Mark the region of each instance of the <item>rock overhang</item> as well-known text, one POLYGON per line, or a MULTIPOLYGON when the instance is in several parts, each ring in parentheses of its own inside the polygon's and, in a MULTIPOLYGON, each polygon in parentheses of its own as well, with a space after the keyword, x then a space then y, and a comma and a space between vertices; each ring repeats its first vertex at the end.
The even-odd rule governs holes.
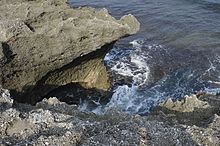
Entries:
MULTIPOLYGON (((7 60, 2 62, 1 71, 1 83, 3 87, 12 91, 14 95, 23 98, 23 96, 31 96, 24 93, 32 93, 36 88, 36 86, 43 86, 49 82, 50 89, 73 82, 80 82, 86 88, 97 88, 105 90, 109 87, 107 73, 103 64, 104 55, 111 49, 113 43, 119 39, 137 33, 140 27, 140 24, 134 16, 130 14, 122 17, 120 20, 117 20, 110 15, 106 9, 97 10, 93 8, 85 7, 72 9, 68 4, 66 0, 40 0, 32 1, 24 0, 12 1, 1 1, 0 8, 0 41, 3 47, 4 52, 10 52, 6 57, 6 53, 0 53, 1 60, 7 60), (79 58, 84 56, 86 56, 81 64, 79 62, 77 66, 69 65, 79 58), (72 66, 67 71, 59 70, 68 66, 72 66), (46 79, 50 74, 56 77, 50 80, 46 79), (78 72, 79 68, 83 68, 83 72, 78 72), (95 51, 96 52, 95 59, 93 56, 95 51), (73 75, 77 73, 81 75, 73 75)), ((33 93, 37 96, 39 90, 33 93)), ((39 95, 46 95, 46 90, 45 93, 39 95)))

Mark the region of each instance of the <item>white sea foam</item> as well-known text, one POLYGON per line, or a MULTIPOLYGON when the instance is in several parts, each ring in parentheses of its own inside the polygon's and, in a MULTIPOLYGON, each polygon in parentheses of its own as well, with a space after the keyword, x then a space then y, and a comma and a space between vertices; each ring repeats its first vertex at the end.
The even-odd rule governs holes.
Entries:
POLYGON ((160 98, 160 93, 158 94, 154 92, 154 96, 147 96, 143 94, 140 94, 141 91, 140 91, 139 87, 145 84, 147 84, 149 77, 150 73, 150 69, 147 63, 150 57, 147 52, 142 52, 143 50, 141 49, 150 48, 152 49, 156 47, 159 48, 163 46, 158 45, 154 45, 144 46, 142 40, 135 40, 131 42, 130 43, 134 49, 132 50, 126 58, 122 58, 114 62, 113 67, 112 65, 111 70, 123 76, 127 76, 132 77, 133 81, 133 83, 131 87, 127 85, 118 86, 114 91, 114 93, 110 101, 105 107, 104 111, 105 111, 113 107, 116 107, 121 109, 126 112, 131 113, 147 113, 153 104, 158 103, 158 102, 160 98))
POLYGON ((111 68, 111 70, 116 72, 121 75, 126 76, 133 76, 134 75, 133 72, 129 66, 130 65, 124 62, 117 61, 115 65, 111 68))
POLYGON ((134 48, 138 48, 138 49, 142 47, 143 41, 144 40, 134 40, 128 43, 131 44, 134 48))
POLYGON ((107 107, 113 107, 115 106, 120 107, 124 109, 125 109, 130 106, 131 106, 131 103, 133 99, 136 99, 134 98, 137 88, 138 87, 132 86, 133 87, 129 87, 126 85, 122 85, 124 86, 120 86, 115 90, 111 100, 107 105, 107 107))
POLYGON ((133 76, 134 84, 135 84, 140 86, 144 84, 148 81, 149 73, 150 75, 150 70, 146 61, 146 56, 145 58, 141 56, 139 56, 135 54, 134 53, 131 57, 131 63, 134 63, 137 68, 133 73, 134 74, 133 76))
POLYGON ((84 110, 91 111, 97 114, 102 114, 112 108, 115 107, 132 114, 145 114, 149 112, 152 106, 156 105, 163 100, 165 100, 167 97, 176 98, 184 97, 186 94, 190 94, 194 92, 194 89, 200 91, 200 89, 208 93, 215 94, 220 91, 220 73, 218 67, 220 61, 220 57, 216 56, 213 58, 209 59, 209 66, 201 72, 190 68, 181 68, 174 71, 160 79, 160 80, 154 84, 156 85, 146 88, 142 85, 148 85, 150 74, 150 70, 149 63, 154 56, 148 55, 160 51, 161 53, 168 54, 169 52, 164 48, 160 45, 152 44, 150 45, 145 43, 141 40, 135 40, 129 43, 133 46, 127 50, 123 50, 119 48, 113 52, 108 54, 105 59, 112 72, 119 75, 127 77, 131 77, 133 81, 131 86, 125 85, 119 86, 115 88, 113 95, 110 101, 107 105, 102 106, 101 104, 97 104, 97 107, 89 110, 89 104, 85 103, 81 106, 81 110, 84 110), (207 77, 211 79, 207 82, 207 77), (214 73, 215 78, 212 78, 214 73), (206 86, 207 83, 211 85, 206 86))
MULTIPOLYGON (((133 81, 135 85, 142 85, 146 83, 148 79, 150 72, 150 70, 147 63, 148 58, 147 54, 141 55, 141 50, 142 44, 138 42, 143 42, 139 40, 135 40, 129 43, 132 44, 135 49, 125 58, 118 60, 111 68, 111 70, 123 76, 128 76, 133 78, 133 81)), ((108 55, 107 60, 109 57, 108 55)))
POLYGON ((155 93, 154 96, 149 96, 139 94, 139 90, 137 86, 128 87, 127 85, 122 85, 124 86, 119 86, 115 91, 115 92, 112 97, 110 102, 106 105, 105 110, 106 111, 111 108, 115 107, 119 108, 128 113, 133 114, 139 113, 140 114, 144 114, 148 113, 151 107, 156 104, 160 101, 160 95, 155 93))
MULTIPOLYGON (((122 109, 124 111, 131 113, 139 113, 140 109, 144 109, 143 112, 146 112, 150 106, 147 106, 148 99, 144 96, 138 94, 139 86, 141 86, 147 83, 148 81, 149 76, 150 72, 147 61, 148 61, 149 57, 147 53, 142 54, 143 41, 139 40, 135 40, 129 43, 131 44, 133 49, 128 53, 127 52, 127 56, 119 55, 115 51, 113 54, 109 53, 106 55, 105 60, 106 61, 110 64, 111 70, 117 74, 124 76, 132 77, 133 81, 131 87, 126 85, 119 86, 115 89, 112 97, 109 103, 103 107, 98 105, 96 109, 89 110, 97 114, 101 114, 111 108, 114 107, 122 109), (119 57, 120 58, 115 59, 115 57, 119 57)), ((88 110, 89 106, 88 102, 83 102, 79 108, 79 110, 84 111, 88 110)))
POLYGON ((205 87, 204 92, 211 94, 215 94, 214 95, 217 93, 220 93, 220 72, 218 66, 219 68, 220 60, 220 56, 216 55, 214 57, 210 59, 209 60, 209 68, 204 72, 203 76, 207 76, 212 77, 211 79, 207 81, 210 85, 211 86, 205 87), (210 60, 212 59, 212 61, 210 60), (214 76, 216 77, 213 77, 214 76))
POLYGON ((220 88, 205 88, 204 91, 205 92, 209 94, 216 95, 218 93, 220 93, 220 88))
POLYGON ((88 107, 88 101, 84 101, 83 103, 81 100, 78 108, 79 111, 87 111, 88 107))

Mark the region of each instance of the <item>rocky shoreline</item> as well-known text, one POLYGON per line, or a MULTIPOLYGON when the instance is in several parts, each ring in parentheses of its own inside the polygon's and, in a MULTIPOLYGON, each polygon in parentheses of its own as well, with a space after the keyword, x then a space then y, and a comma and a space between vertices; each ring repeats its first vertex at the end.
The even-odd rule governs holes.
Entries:
POLYGON ((77 110, 77 106, 64 103, 55 98, 44 99, 35 106, 14 102, 10 97, 9 90, 1 90, 0 101, 0 124, 1 128, 0 135, 0 145, 82 145, 86 146, 91 145, 103 146, 112 145, 129 146, 127 145, 138 146, 151 145, 162 146, 168 146, 172 145, 185 146, 203 145, 212 146, 220 144, 220 121, 219 112, 220 104, 219 97, 211 95, 207 95, 195 96, 197 95, 187 96, 184 100, 173 102, 172 100, 168 100, 156 107, 154 109, 150 115, 146 117, 142 117, 138 115, 131 115, 124 113, 117 109, 110 109, 103 115, 96 115, 92 113, 85 113, 77 110))
MULTIPOLYGON (((103 63, 103 59, 106 53, 111 49, 113 44, 119 39, 136 33, 139 29, 140 25, 134 16, 130 15, 125 16, 118 20, 109 15, 107 9, 96 10, 92 8, 72 8, 68 5, 66 0, 0 0, 0 101, 0 145, 34 145, 38 146, 45 145, 80 145, 87 146, 91 145, 98 146, 118 145, 123 146, 143 146, 147 145, 164 146, 176 145, 179 146, 190 146, 199 145, 216 146, 220 145, 220 97, 203 93, 184 97, 182 100, 178 101, 167 100, 155 107, 147 117, 138 115, 130 115, 123 112, 118 109, 111 109, 102 115, 96 115, 92 113, 79 112, 76 105, 68 105, 67 103, 59 101, 54 95, 65 87, 73 85, 75 90, 80 91, 84 95, 84 88, 87 92, 85 94, 89 94, 94 90, 101 93, 109 90, 110 86, 108 75, 105 67, 103 63)), ((78 98, 76 94, 73 98, 78 98)))

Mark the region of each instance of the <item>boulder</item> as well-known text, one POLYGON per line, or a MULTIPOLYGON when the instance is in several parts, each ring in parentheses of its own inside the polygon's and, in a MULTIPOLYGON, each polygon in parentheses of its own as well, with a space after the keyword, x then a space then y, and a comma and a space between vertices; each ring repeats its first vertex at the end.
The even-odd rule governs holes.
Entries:
POLYGON ((106 91, 110 86, 107 73, 103 61, 104 56, 112 47, 115 41, 123 37, 134 34, 139 30, 140 25, 136 18, 130 14, 125 16, 118 20, 109 15, 107 9, 96 10, 92 8, 72 8, 68 5, 66 0, 38 0, 34 1, 26 0, 0 0, 0 41, 2 45, 0 49, 1 75, 1 83, 3 87, 11 91, 11 95, 19 101, 31 103, 35 103, 55 88, 72 83, 78 83, 85 88, 93 88, 106 91))

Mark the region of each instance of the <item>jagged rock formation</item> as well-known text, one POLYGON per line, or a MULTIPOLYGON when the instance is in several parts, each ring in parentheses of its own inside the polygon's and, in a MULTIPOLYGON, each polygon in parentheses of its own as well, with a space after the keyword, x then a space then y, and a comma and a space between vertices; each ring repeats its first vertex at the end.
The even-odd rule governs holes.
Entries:
POLYGON ((197 107, 197 109, 199 108, 203 109, 202 108, 206 109, 210 107, 211 106, 207 103, 209 102, 202 101, 198 99, 196 95, 193 95, 189 96, 187 95, 183 98, 185 99, 175 101, 175 102, 170 98, 165 101, 159 104, 161 105, 158 106, 164 107, 171 110, 182 112, 193 112, 197 107))
POLYGON ((129 146, 127 145, 138 146, 152 145, 157 146, 168 146, 172 145, 185 146, 206 145, 209 146, 220 145, 219 131, 220 123, 219 110, 220 112, 220 101, 218 96, 205 95, 195 98, 195 95, 188 97, 192 102, 190 109, 194 108, 188 112, 179 110, 177 111, 175 107, 180 107, 180 102, 184 104, 181 105, 185 108, 184 100, 176 102, 174 100, 173 104, 174 109, 163 104, 155 108, 153 112, 147 117, 142 117, 138 115, 129 115, 119 111, 116 109, 112 109, 101 115, 96 115, 92 113, 84 113, 77 110, 77 106, 71 105, 61 102, 56 98, 45 99, 34 106, 18 103, 13 103, 8 90, 0 89, 0 124, 1 128, 0 133, 0 145, 52 145, 67 145, 98 146, 103 145, 129 146), (201 103, 206 103, 205 106, 196 106, 201 103))
POLYGON ((170 99, 162 103, 153 110, 149 118, 152 119, 164 122, 169 123, 169 125, 180 125, 184 128, 186 132, 190 134, 193 140, 199 145, 204 145, 209 146, 220 145, 220 136, 219 138, 220 132, 220 103, 219 96, 204 94, 199 94, 197 95, 185 96, 185 98, 179 101, 173 101, 170 99))
POLYGON ((0 57, 1 73, 0 80, 3 87, 10 90, 13 96, 17 97, 18 100, 36 104, 40 97, 45 95, 52 90, 60 86, 72 83, 77 83, 86 88, 96 88, 100 90, 106 90, 110 87, 105 67, 103 64, 103 58, 106 53, 112 46, 115 41, 123 37, 136 33, 139 29, 139 23, 134 16, 130 15, 123 16, 119 21, 109 15, 106 9, 96 10, 92 8, 83 8, 71 9, 66 0, 37 0, 33 1, 27 0, 0 0, 0 57))
MULTIPOLYGON (((178 144, 186 146, 195 145, 189 134, 182 130, 181 127, 175 126, 170 126, 167 124, 153 120, 149 121, 146 117, 142 117, 137 115, 132 116, 113 109, 109 111, 105 114, 100 116, 90 113, 83 113, 78 111, 76 106, 63 103, 55 98, 50 98, 38 103, 35 107, 33 106, 22 104, 14 104, 12 107, 9 99, 4 100, 4 104, 8 104, 8 108, 1 109, 0 114, 0 123, 1 127, 0 138, 0 145, 37 145, 35 146, 47 145, 51 146, 58 145, 63 145, 67 146, 74 145, 91 146, 89 145, 98 146, 108 146, 112 145, 121 146, 130 146, 128 145, 136 146, 153 145, 158 146, 163 145, 165 146, 178 144)), ((2 100, 0 95, 0 106, 2 100)))
POLYGON ((93 145, 102 145, 139 146, 149 145, 160 146, 181 145, 185 146, 204 145, 212 146, 215 145, 220 145, 220 116, 220 103, 219 96, 206 95, 198 95, 186 96, 184 100, 178 101, 167 100, 156 107, 148 117, 142 117, 138 115, 129 115, 115 109, 111 109, 104 114, 100 116, 90 113, 85 113, 78 111, 76 106, 60 102, 57 98, 53 98, 45 99, 34 106, 14 102, 10 95, 9 90, 4 90, 1 85, 10 90, 13 95, 19 100, 24 100, 30 103, 36 103, 40 96, 44 96, 55 88, 72 83, 77 83, 84 88, 95 88, 101 90, 105 90, 109 88, 108 77, 103 62, 103 58, 105 54, 119 38, 136 33, 139 28, 139 23, 132 15, 124 16, 120 20, 116 20, 109 15, 107 10, 103 9, 98 11, 91 8, 84 8, 72 9, 67 5, 65 0, 0 0, 0 145, 52 145, 82 145, 86 146, 93 145))

